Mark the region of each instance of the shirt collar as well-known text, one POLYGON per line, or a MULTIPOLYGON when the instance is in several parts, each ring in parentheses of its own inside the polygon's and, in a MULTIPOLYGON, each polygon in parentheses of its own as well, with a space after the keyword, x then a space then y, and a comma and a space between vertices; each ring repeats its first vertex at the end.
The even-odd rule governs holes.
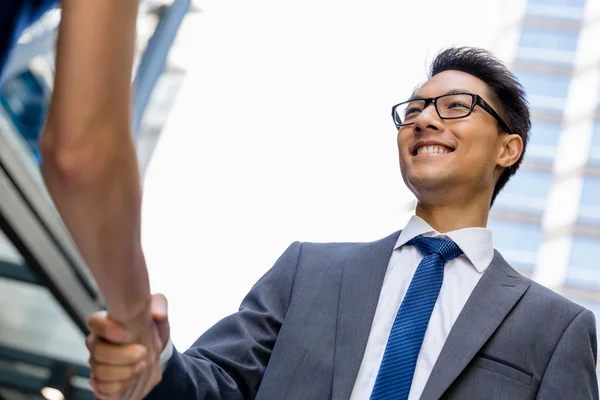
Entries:
POLYGON ((424 220, 414 214, 409 221, 406 226, 402 231, 396 243, 394 249, 398 249, 412 239, 419 235, 428 236, 435 236, 446 237, 455 242, 460 248, 479 273, 483 273, 491 263, 494 255, 494 251, 491 230, 479 227, 465 228, 441 234, 434 229, 424 220))

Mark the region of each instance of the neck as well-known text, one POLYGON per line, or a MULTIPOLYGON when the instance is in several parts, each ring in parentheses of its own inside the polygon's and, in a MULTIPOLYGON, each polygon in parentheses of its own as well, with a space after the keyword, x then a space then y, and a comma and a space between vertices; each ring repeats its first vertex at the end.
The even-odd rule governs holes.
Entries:
POLYGON ((438 232, 443 233, 465 228, 476 227, 486 227, 489 214, 489 203, 473 202, 462 202, 458 204, 439 204, 435 205, 427 204, 419 200, 416 210, 416 215, 423 219, 438 232))

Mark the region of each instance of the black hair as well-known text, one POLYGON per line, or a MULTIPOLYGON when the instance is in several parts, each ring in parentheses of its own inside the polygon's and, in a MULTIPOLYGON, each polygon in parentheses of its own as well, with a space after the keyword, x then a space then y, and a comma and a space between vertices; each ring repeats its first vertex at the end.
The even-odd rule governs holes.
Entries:
MULTIPOLYGON (((494 189, 490 206, 494 203, 495 198, 511 177, 518 169, 522 161, 528 141, 531 126, 529 105, 523 87, 513 73, 496 57, 490 52, 484 49, 469 47, 451 47, 440 52, 433 61, 430 67, 429 78, 448 70, 455 70, 464 72, 474 76, 486 83, 490 90, 490 94, 495 102, 500 105, 500 109, 496 110, 514 134, 518 134, 523 139, 523 151, 519 159, 502 173, 494 189)), ((499 133, 504 133, 500 123, 498 122, 499 133)))

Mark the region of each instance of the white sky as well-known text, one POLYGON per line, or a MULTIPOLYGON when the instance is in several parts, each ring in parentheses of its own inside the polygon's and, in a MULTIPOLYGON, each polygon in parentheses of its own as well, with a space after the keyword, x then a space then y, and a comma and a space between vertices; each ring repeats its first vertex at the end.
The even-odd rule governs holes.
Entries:
POLYGON ((144 248, 151 273, 152 290, 165 293, 169 299, 173 341, 183 351, 205 330, 225 315, 235 312, 243 296, 292 241, 361 241, 377 239, 402 228, 408 217, 407 204, 412 197, 403 184, 398 166, 395 131, 390 115, 391 105, 403 101, 425 76, 428 62, 443 45, 459 44, 487 46, 500 30, 507 6, 496 0, 402 2, 396 1, 309 0, 290 2, 279 0, 204 0, 197 3, 204 11, 187 17, 172 59, 187 70, 186 79, 160 139, 145 177, 144 223, 144 248))

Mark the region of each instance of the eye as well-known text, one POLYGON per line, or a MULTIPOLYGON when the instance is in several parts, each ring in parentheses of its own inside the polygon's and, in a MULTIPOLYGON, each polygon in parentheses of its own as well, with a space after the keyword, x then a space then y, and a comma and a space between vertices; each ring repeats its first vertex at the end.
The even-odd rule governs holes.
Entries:
POLYGON ((405 113, 405 116, 408 116, 412 114, 417 114, 421 112, 421 109, 416 107, 410 107, 412 108, 408 108, 405 113))
POLYGON ((450 104, 449 104, 447 108, 462 108, 466 109, 470 108, 469 106, 461 102, 456 101, 450 104))

